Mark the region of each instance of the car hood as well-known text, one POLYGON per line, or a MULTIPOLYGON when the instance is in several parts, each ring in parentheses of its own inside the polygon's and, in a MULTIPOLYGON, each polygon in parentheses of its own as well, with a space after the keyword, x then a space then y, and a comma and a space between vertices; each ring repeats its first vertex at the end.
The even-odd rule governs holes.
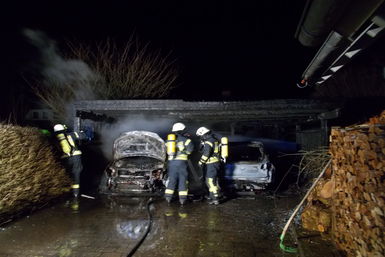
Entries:
POLYGON ((131 131, 122 133, 114 142, 113 151, 114 151, 113 156, 114 160, 118 160, 123 158, 139 156, 151 157, 165 162, 166 155, 166 151, 165 144, 164 140, 155 133, 147 131, 131 131))

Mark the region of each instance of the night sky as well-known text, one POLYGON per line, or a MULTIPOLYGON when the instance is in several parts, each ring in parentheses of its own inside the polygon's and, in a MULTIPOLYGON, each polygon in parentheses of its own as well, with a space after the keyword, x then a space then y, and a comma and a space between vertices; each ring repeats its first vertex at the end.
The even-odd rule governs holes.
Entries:
POLYGON ((19 33, 24 28, 41 30, 60 45, 66 39, 76 39, 80 41, 92 41, 113 38, 120 42, 124 42, 134 34, 143 42, 150 42, 153 49, 160 49, 165 53, 172 52, 172 57, 176 59, 180 71, 179 84, 170 97, 197 100, 224 99, 221 91, 231 91, 230 99, 251 99, 300 98, 307 97, 309 91, 298 89, 295 84, 301 77, 303 71, 315 53, 316 49, 308 49, 300 44, 294 37, 295 31, 306 1, 269 1, 237 1, 225 0, 223 1, 138 1, 106 2, 73 3, 65 1, 52 1, 48 3, 19 3, 9 8, 5 15, 7 27, 5 41, 6 47, 2 49, 5 59, 6 73, 12 83, 25 62, 34 62, 33 55, 19 33))

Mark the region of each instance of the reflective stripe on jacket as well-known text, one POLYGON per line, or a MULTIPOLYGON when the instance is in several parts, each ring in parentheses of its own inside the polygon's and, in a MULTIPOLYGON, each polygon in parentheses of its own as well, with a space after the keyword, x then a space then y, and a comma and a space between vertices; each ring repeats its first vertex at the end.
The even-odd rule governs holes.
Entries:
POLYGON ((188 155, 190 155, 194 148, 192 141, 190 139, 183 135, 177 134, 177 137, 176 142, 177 140, 176 147, 176 155, 174 159, 175 160, 186 160, 188 159, 188 155))
POLYGON ((212 136, 204 141, 203 142, 204 146, 203 147, 203 152, 201 158, 199 162, 203 164, 208 164, 212 163, 219 162, 219 142, 212 136))

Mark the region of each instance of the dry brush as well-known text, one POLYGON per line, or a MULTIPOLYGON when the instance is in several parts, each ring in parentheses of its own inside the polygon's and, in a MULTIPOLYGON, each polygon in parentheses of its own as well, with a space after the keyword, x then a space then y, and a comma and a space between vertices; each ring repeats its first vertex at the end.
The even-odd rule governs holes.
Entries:
POLYGON ((37 128, 0 124, 0 223, 12 216, 27 212, 39 206, 43 205, 67 192, 71 183, 70 179, 55 154, 55 150, 50 143, 47 137, 40 132, 37 128))

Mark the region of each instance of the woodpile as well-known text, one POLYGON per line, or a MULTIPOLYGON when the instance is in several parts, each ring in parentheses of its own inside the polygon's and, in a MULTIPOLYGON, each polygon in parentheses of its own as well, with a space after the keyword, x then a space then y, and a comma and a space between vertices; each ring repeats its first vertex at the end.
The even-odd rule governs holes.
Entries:
MULTIPOLYGON (((303 210, 301 215, 302 221, 302 226, 306 229, 314 231, 326 232, 330 231, 331 225, 331 209, 330 211, 331 196, 330 191, 326 191, 322 188, 330 188, 331 170, 329 166, 325 171, 324 175, 315 186, 315 187, 308 197, 306 206, 303 210)), ((314 182, 314 179, 318 176, 329 161, 331 157, 327 148, 320 148, 310 151, 304 151, 303 156, 299 164, 299 174, 297 180, 297 187, 299 184, 299 177, 302 176, 303 181, 301 191, 308 191, 310 187, 314 182)))
POLYGON ((47 136, 43 135, 37 128, 24 127, 0 124, 0 223, 5 221, 18 214, 27 212, 44 204, 68 191, 71 182, 69 177, 66 173, 55 154, 55 149, 47 136))
POLYGON ((322 232, 329 232, 338 247, 343 250, 350 256, 385 256, 385 151, 385 110, 380 116, 371 118, 368 123, 343 128, 334 126, 331 131, 330 142, 330 152, 332 156, 332 175, 323 179, 308 198, 308 203, 302 214, 302 223, 305 228, 322 232))
POLYGON ((302 223, 303 228, 314 231, 325 232, 330 232, 332 225, 331 223, 332 213, 331 205, 332 201, 332 191, 331 187, 333 187, 332 180, 328 178, 326 173, 324 177, 320 179, 316 186, 307 199, 307 204, 303 211, 301 215, 302 223))

